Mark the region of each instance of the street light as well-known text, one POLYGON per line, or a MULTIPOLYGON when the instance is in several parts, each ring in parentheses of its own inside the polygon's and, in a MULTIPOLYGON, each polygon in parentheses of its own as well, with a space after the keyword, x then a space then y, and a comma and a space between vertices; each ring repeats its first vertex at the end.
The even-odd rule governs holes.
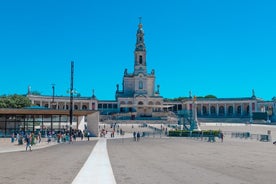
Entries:
POLYGON ((52 94, 53 92, 52 96, 52 100, 51 104, 53 109, 55 109, 56 106, 54 105, 56 105, 54 99, 55 101, 54 97, 55 99, 55 84, 52 84, 52 92, 53 90, 52 94))
POLYGON ((70 142, 71 140, 72 133, 72 129, 73 113, 73 86, 74 70, 74 63, 75 62, 71 61, 71 78, 70 82, 71 80, 70 85, 70 112, 69 110, 70 118, 70 142))

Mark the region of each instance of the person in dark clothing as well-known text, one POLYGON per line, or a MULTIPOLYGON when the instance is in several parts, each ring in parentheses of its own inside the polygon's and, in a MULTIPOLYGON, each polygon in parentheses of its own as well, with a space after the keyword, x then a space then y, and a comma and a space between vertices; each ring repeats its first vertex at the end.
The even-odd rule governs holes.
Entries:
POLYGON ((137 136, 137 141, 139 141, 140 137, 140 133, 138 131, 137 136))

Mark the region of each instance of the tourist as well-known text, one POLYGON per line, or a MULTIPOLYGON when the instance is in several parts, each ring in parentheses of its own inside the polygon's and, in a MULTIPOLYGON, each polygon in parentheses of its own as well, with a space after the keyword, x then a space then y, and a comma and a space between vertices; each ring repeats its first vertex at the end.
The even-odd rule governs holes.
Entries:
POLYGON ((113 130, 111 133, 111 137, 114 138, 115 131, 113 130))
POLYGON ((140 137, 140 133, 138 131, 137 133, 137 141, 139 141, 140 137))
POLYGON ((30 136, 31 146, 35 145, 35 138, 34 133, 31 133, 30 136))
POLYGON ((51 135, 49 133, 47 141, 48 143, 48 145, 51 141, 51 135))
POLYGON ((73 143, 73 134, 70 134, 69 140, 69 144, 72 143, 73 143))
POLYGON ((136 140, 136 132, 134 130, 133 134, 133 138, 135 142, 136 140))
POLYGON ((11 138, 11 143, 14 143, 14 139, 15 137, 14 133, 12 133, 11 138))
POLYGON ((16 135, 16 140, 18 141, 20 137, 20 135, 18 131, 16 135))
POLYGON ((82 131, 80 131, 80 136, 82 141, 84 137, 84 136, 82 131))
POLYGON ((76 141, 76 133, 73 133, 73 140, 76 141))
POLYGON ((221 142, 223 142, 224 134, 221 132, 220 134, 221 142))
POLYGON ((30 151, 32 151, 31 147, 31 143, 30 136, 28 136, 28 133, 25 138, 26 146, 26 152, 28 149, 28 147, 30 151))
POLYGON ((38 141, 40 144, 41 140, 41 132, 38 132, 38 141))
POLYGON ((90 134, 91 133, 87 132, 87 136, 88 142, 90 139, 90 134))

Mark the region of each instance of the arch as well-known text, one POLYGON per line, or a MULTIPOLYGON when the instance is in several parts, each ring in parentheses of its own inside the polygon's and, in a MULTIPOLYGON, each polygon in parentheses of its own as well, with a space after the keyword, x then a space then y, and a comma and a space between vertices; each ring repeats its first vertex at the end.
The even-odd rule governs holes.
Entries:
POLYGON ((159 105, 160 105, 162 104, 158 101, 154 104, 159 105))
POLYGON ((144 104, 141 100, 140 102, 139 100, 138 105, 144 105, 144 104))
POLYGON ((265 112, 266 109, 264 105, 263 104, 260 108, 261 113, 262 112, 265 112))
POLYGON ((203 115, 207 115, 208 113, 207 112, 207 108, 208 107, 204 106, 202 108, 203 115))
POLYGON ((241 113, 241 106, 239 106, 241 105, 237 106, 237 114, 240 115, 241 115, 242 111, 241 113))
POLYGON ((125 105, 126 103, 123 101, 120 102, 121 105, 125 105))
POLYGON ((78 108, 78 105, 74 105, 74 109, 77 110, 78 110, 79 106, 78 108))
POLYGON ((233 111, 233 106, 229 106, 228 109, 228 115, 233 115, 234 109, 233 111))
POLYGON ((216 115, 216 107, 215 106, 211 106, 210 111, 211 109, 211 115, 216 115))
POLYGON ((225 115, 225 110, 224 106, 219 106, 219 115, 225 115))
POLYGON ((133 112, 133 109, 131 105, 133 104, 132 101, 128 101, 127 104, 129 105, 128 110, 129 112, 133 112))
POLYGON ((151 100, 150 102, 149 100, 148 105, 154 105, 154 104, 151 100))
POLYGON ((249 105, 247 105, 246 109, 246 113, 248 116, 250 112, 250 108, 249 105))
POLYGON ((87 110, 87 106, 85 105, 83 105, 82 108, 82 110, 87 110))

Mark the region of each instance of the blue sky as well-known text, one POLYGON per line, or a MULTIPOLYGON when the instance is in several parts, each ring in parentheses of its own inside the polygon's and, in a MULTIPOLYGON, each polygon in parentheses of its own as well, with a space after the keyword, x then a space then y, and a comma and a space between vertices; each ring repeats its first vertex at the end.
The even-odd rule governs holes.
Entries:
POLYGON ((257 97, 269 100, 276 95, 275 75, 276 63, 276 1, 235 0, 228 1, 214 0, 169 0, 141 0, 137 1, 127 0, 58 0, 49 0, 45 1, 33 0, 1 0, 0 5, 0 58, 1 62, 0 83, 0 94, 25 94, 29 84, 33 91, 38 91, 45 95, 52 95, 52 84, 55 84, 56 94, 66 96, 66 92, 70 86, 70 62, 74 61, 75 66, 74 79, 74 88, 83 96, 92 96, 92 89, 95 89, 95 95, 101 100, 114 100, 116 84, 119 84, 121 90, 123 74, 125 68, 132 73, 134 66, 134 53, 137 26, 141 15, 144 30, 147 50, 147 62, 148 72, 155 68, 156 84, 160 84, 160 92, 163 97, 170 98, 188 95, 190 90, 195 96, 204 96, 210 94, 223 98, 234 97, 250 97, 253 88, 257 97))

